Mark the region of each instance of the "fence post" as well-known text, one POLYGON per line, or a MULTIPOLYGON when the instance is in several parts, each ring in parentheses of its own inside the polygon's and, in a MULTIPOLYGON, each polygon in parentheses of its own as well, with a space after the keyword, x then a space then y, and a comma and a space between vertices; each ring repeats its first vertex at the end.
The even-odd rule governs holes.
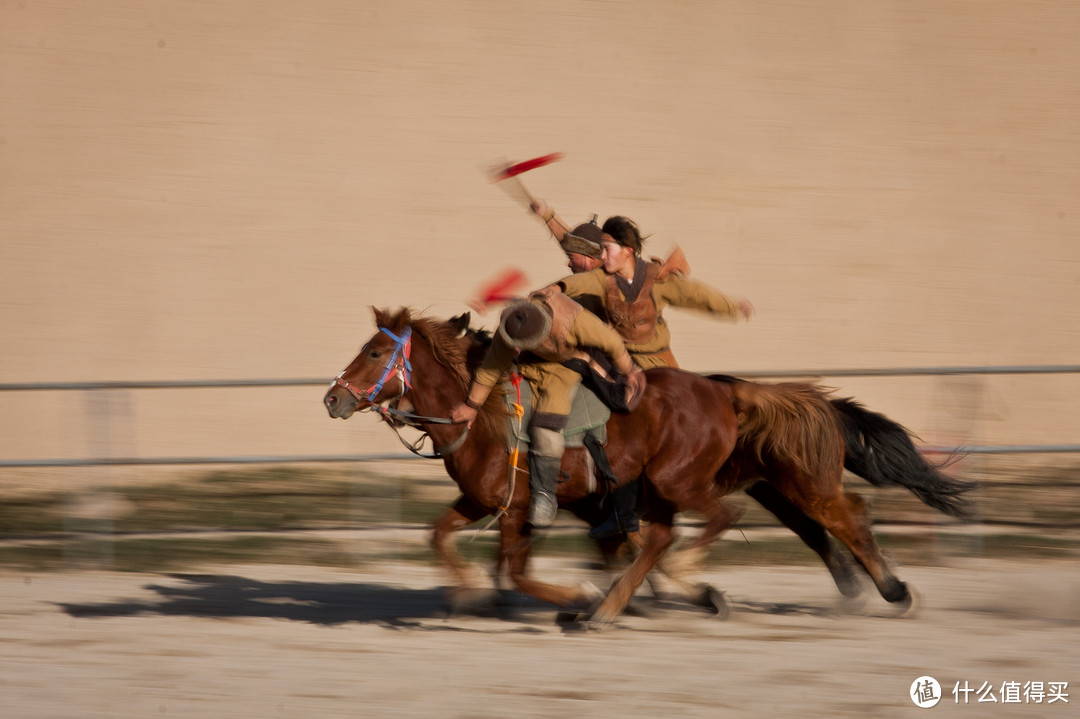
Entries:
MULTIPOLYGON (((936 413, 938 417, 934 445, 946 447, 962 447, 980 444, 982 430, 982 409, 987 391, 985 377, 973 374, 935 375, 931 399, 942 411, 936 413)), ((977 534, 955 535, 944 549, 940 541, 936 543, 938 550, 938 559, 943 562, 958 551, 965 555, 981 557, 984 552, 983 537, 977 534)), ((968 477, 979 475, 985 459, 980 455, 959 457, 948 471, 952 474, 968 477)), ((935 515, 936 526, 955 524, 956 520, 940 515, 935 515)), ((943 454, 939 460, 944 461, 948 456, 943 454)))
MULTIPOLYGON (((65 550, 65 564, 76 566, 90 566, 110 569, 115 566, 115 520, 123 499, 113 490, 116 468, 106 465, 87 468, 91 471, 92 485, 74 489, 67 497, 63 521, 65 531, 75 537, 65 550)), ((108 459, 116 457, 118 442, 127 450, 134 436, 132 401, 130 390, 91 388, 84 391, 84 415, 87 450, 90 456, 108 459)))

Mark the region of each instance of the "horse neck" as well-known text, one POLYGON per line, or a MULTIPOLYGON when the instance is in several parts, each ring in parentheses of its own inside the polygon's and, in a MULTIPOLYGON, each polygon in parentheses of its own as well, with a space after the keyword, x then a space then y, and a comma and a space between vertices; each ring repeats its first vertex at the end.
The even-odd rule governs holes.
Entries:
POLYGON ((410 359, 412 367, 412 387, 407 396, 416 414, 446 417, 452 407, 463 401, 464 397, 457 378, 452 370, 438 361, 427 338, 414 331, 412 352, 410 359))
MULTIPOLYGON (((450 409, 465 401, 465 393, 455 372, 437 359, 429 340, 414 331, 411 359, 412 369, 412 387, 407 396, 415 414, 432 417, 448 417, 450 409)), ((445 444, 457 438, 462 430, 460 425, 427 425, 425 429, 437 444, 445 444)), ((470 430, 473 437, 484 433, 478 421, 470 430)))
MULTIPOLYGON (((413 354, 410 359, 413 366, 413 387, 406 396, 413 407, 414 412, 425 417, 448 417, 451 409, 465 401, 465 393, 455 371, 436 359, 429 339, 413 331, 413 354)), ((475 444, 474 440, 480 440, 483 446, 493 445, 502 447, 497 434, 497 423, 481 418, 473 422, 470 432, 470 440, 463 449, 467 450, 475 444)), ((424 428, 438 444, 447 444, 461 435, 461 426, 456 424, 430 424, 424 428)), ((472 457, 472 451, 458 451, 449 457, 462 462, 467 456, 472 457)))

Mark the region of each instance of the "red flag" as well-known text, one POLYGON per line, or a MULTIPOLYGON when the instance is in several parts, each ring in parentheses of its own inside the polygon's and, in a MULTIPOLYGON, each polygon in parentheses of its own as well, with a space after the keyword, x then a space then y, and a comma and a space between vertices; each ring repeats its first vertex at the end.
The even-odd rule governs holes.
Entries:
POLYGON ((511 299, 519 294, 519 290, 527 284, 527 278, 521 270, 514 268, 510 268, 497 275, 494 279, 479 287, 475 295, 476 299, 469 302, 469 306, 481 313, 486 312, 488 305, 511 299))
POLYGON ((493 181, 499 181, 511 178, 532 170, 552 163, 559 160, 563 157, 562 153, 553 153, 511 165, 494 174, 493 181))

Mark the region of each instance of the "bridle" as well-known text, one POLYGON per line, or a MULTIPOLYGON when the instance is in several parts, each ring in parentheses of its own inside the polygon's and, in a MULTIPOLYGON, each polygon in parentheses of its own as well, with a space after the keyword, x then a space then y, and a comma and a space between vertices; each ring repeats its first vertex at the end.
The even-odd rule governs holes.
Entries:
POLYGON ((344 379, 345 369, 332 381, 331 388, 338 386, 344 388, 356 401, 368 404, 362 411, 376 411, 387 421, 405 447, 415 454, 425 458, 441 458, 459 449, 470 432, 467 426, 459 437, 448 445, 434 446, 432 455, 421 454, 420 449, 429 435, 426 430, 416 442, 409 443, 401 435, 395 423, 390 418, 423 431, 422 424, 461 424, 448 418, 421 416, 392 407, 377 404, 374 400, 381 392, 390 378, 396 376, 400 383, 400 392, 387 403, 397 403, 412 389, 411 378, 413 369, 410 361, 412 345, 412 327, 406 327, 398 336, 383 326, 380 331, 389 336, 394 343, 394 347, 385 365, 381 377, 366 390, 362 390, 344 379))
POLYGON ((332 386, 340 386, 350 393, 358 402, 368 402, 371 407, 377 407, 381 410, 385 409, 374 403, 374 399, 383 389, 387 381, 392 375, 396 375, 401 384, 401 392, 391 401, 399 399, 405 395, 411 387, 411 378, 412 368, 410 360, 412 337, 411 327, 406 327, 399 337, 386 328, 380 328, 380 331, 388 335, 395 343, 393 351, 387 361, 381 378, 365 390, 361 390, 344 379, 345 369, 333 380, 332 386))

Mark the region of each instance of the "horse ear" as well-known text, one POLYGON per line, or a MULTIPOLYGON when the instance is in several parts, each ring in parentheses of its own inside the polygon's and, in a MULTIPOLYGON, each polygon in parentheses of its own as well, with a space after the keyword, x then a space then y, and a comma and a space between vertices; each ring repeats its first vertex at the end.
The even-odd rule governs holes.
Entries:
POLYGON ((462 314, 451 318, 448 323, 455 331, 456 336, 459 337, 463 336, 469 329, 471 318, 471 312, 466 312, 462 314))
POLYGON ((388 322, 388 311, 374 306, 371 306, 375 321, 376 327, 381 328, 386 326, 388 322))
POLYGON ((386 328, 397 334, 401 332, 405 326, 411 324, 411 314, 408 308, 404 308, 395 315, 389 319, 386 328))

